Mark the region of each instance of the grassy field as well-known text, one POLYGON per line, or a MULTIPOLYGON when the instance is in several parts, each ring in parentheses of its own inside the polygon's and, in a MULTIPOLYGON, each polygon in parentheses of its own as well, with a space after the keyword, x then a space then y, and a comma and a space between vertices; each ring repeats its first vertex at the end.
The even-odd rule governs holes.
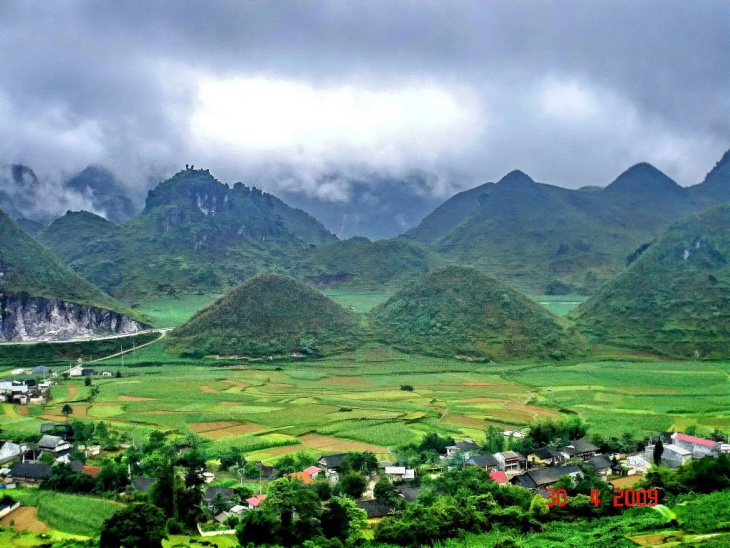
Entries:
POLYGON ((346 288, 339 288, 337 289, 326 289, 321 292, 341 305, 349 308, 357 313, 364 313, 369 311, 376 306, 384 302, 393 294, 389 292, 374 292, 358 291, 346 288))
POLYGON ((37 508, 37 518, 56 531, 73 535, 92 536, 98 534, 104 521, 123 506, 118 503, 93 497, 66 494, 36 489, 17 489, 12 492, 12 497, 24 506, 32 506, 37 508))
POLYGON ((169 297, 152 300, 146 300, 137 310, 142 314, 149 318, 153 326, 158 328, 169 327, 175 327, 182 324, 200 309, 214 302, 221 295, 215 294, 206 294, 202 295, 192 294, 185 294, 178 297, 169 297))
MULTIPOLYGON (((196 362, 167 356, 159 342, 138 351, 136 360, 126 359, 122 378, 94 378, 99 393, 89 402, 89 390, 80 380, 61 380, 53 389, 56 398, 47 406, 13 406, 3 403, 0 423, 7 437, 37 433, 42 421, 63 419, 60 408, 69 401, 73 409, 72 419, 105 421, 138 437, 154 429, 182 435, 194 432, 202 438, 211 458, 233 445, 241 448, 251 457, 270 462, 290 452, 307 451, 317 455, 348 450, 369 450, 384 455, 398 445, 414 441, 433 431, 461 438, 483 439, 485 429, 492 423, 504 428, 525 427, 537 420, 576 413, 587 421, 592 432, 615 435, 630 432, 638 436, 695 424, 703 428, 730 429, 730 362, 667 362, 639 356, 615 355, 577 363, 481 364, 404 354, 383 346, 368 345, 353 352, 313 362, 259 362, 241 363, 196 362), (401 390, 402 385, 411 385, 412 391, 401 390)), ((115 358, 106 364, 114 371, 121 362, 115 358)))
POLYGON ((527 296, 545 307, 552 313, 558 316, 565 316, 589 297, 582 295, 541 295, 527 294, 527 296))

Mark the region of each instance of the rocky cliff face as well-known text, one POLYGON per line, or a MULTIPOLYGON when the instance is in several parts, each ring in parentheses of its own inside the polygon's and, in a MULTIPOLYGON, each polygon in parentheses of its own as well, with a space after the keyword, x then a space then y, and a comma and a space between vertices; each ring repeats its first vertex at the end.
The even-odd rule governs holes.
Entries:
POLYGON ((59 341, 85 337, 134 333, 148 327, 122 314, 99 308, 67 302, 62 300, 25 296, 0 296, 0 341, 59 341))

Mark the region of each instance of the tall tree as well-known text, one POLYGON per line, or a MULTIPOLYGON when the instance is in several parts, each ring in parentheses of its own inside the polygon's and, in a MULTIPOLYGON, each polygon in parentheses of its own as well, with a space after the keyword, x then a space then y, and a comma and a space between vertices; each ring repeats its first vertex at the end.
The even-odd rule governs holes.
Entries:
POLYGON ((99 544, 99 548, 160 548, 163 541, 166 537, 164 516, 158 508, 147 503, 134 503, 114 514, 103 523, 99 544))
POLYGON ((663 454, 664 450, 664 446, 662 441, 660 438, 655 445, 653 451, 653 456, 654 464, 658 466, 661 464, 661 458, 663 454))

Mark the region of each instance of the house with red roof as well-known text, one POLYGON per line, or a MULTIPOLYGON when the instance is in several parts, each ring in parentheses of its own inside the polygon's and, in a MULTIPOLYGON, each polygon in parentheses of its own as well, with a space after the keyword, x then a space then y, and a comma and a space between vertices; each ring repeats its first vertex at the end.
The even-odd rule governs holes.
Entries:
POLYGON ((502 485, 509 483, 509 481, 504 471, 493 471, 489 473, 490 478, 491 478, 499 484, 502 485))
POLYGON ((311 466, 302 471, 308 473, 312 478, 316 478, 318 474, 322 472, 322 469, 316 466, 311 466))
POLYGON ((711 456, 716 457, 720 454, 722 443, 715 441, 688 435, 680 432, 676 432, 671 436, 674 445, 691 452, 693 459, 700 459, 706 456, 711 456))
POLYGON ((102 468, 97 466, 86 466, 86 465, 81 468, 81 472, 92 476, 92 478, 96 478, 97 474, 101 472, 102 468))
POLYGON ((314 481, 311 475, 307 471, 298 472, 284 475, 291 480, 296 480, 300 481, 305 484, 310 484, 314 481))
POLYGON ((246 502, 249 510, 254 509, 259 507, 262 502, 266 499, 266 495, 259 494, 253 497, 246 499, 245 503, 246 502))

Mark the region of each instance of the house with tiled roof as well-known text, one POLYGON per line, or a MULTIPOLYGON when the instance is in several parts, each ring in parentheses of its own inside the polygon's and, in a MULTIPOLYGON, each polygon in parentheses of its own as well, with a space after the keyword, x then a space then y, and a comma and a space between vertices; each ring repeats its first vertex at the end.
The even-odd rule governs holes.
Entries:
POLYGON ((14 463, 10 469, 10 475, 14 480, 22 485, 34 486, 39 484, 51 475, 51 467, 45 464, 29 463, 14 463))
POLYGON ((248 504, 248 510, 258 508, 262 502, 266 499, 266 495, 260 494, 249 498, 244 501, 248 504))
POLYGON ((582 473, 580 469, 577 465, 565 465, 567 466, 548 467, 529 470, 523 474, 515 476, 510 480, 511 483, 534 491, 547 489, 553 485, 561 478, 565 476, 576 478, 582 473))
POLYGON ((593 467, 597 474, 604 478, 608 475, 612 467, 612 463, 602 455, 598 455, 589 458, 586 462, 587 465, 593 467))
POLYGON ((589 459, 589 458, 598 454, 598 448, 586 438, 581 438, 581 439, 569 441, 565 446, 558 448, 558 452, 567 460, 573 458, 585 461, 589 459))
POLYGON ((476 466, 484 469, 488 471, 498 470, 500 466, 500 461, 492 454, 486 454, 482 455, 474 455, 466 461, 465 466, 476 466))
POLYGON ((526 459, 524 456, 517 452, 509 450, 494 454, 495 459, 499 462, 498 470, 508 473, 517 473, 526 468, 526 459))
POLYGON ((490 478, 492 479, 499 484, 502 485, 509 483, 509 481, 504 471, 493 471, 489 473, 490 478))
MULTIPOLYGON (((667 444, 663 446, 663 450, 661 456, 661 462, 666 464, 670 468, 675 468, 691 460, 692 458, 692 452, 688 450, 673 444, 667 444)), ((654 445, 648 445, 645 449, 644 457, 649 461, 653 462, 654 445)))
POLYGON ((291 480, 300 481, 306 485, 310 484, 314 481, 312 477, 309 473, 305 471, 300 471, 302 472, 297 472, 284 475, 291 480))
POLYGON ((316 478, 318 474, 322 472, 322 469, 316 466, 311 466, 302 471, 308 473, 312 478, 316 478))
POLYGON ((144 492, 148 492, 156 482, 158 480, 155 478, 140 476, 131 478, 130 482, 132 487, 135 491, 144 492))
POLYGON ((557 465, 563 461, 563 457, 559 451, 552 447, 546 446, 534 450, 527 455, 527 459, 530 464, 534 466, 553 466, 557 465))
POLYGON ((455 443, 454 445, 446 447, 446 457, 449 458, 459 454, 463 457, 466 462, 474 453, 481 448, 472 439, 468 439, 455 443))

